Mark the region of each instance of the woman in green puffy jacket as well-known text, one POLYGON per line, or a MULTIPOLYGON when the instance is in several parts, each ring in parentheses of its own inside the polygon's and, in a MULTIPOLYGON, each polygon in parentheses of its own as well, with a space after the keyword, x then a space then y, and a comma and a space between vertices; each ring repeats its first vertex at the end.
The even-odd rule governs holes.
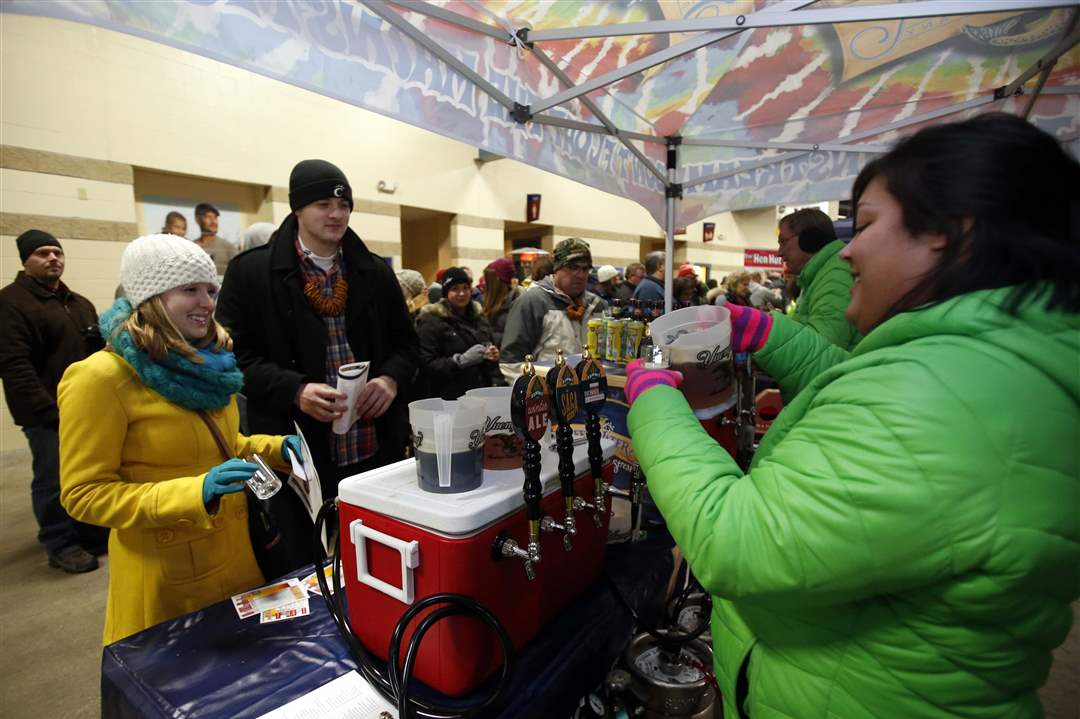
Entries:
POLYGON ((850 353, 781 314, 732 307, 732 347, 748 351, 793 399, 768 431, 747 474, 706 435, 677 388, 679 373, 630 366, 627 387, 633 445, 654 499, 696 576, 713 596, 714 665, 728 717, 803 718, 1041 717, 1037 689, 1047 678, 1053 648, 1067 636, 1080 583, 1080 167, 1051 137, 1015 116, 987 115, 966 122, 923 129, 865 168, 853 187, 856 236, 842 252, 855 278, 847 317, 865 337, 850 353))

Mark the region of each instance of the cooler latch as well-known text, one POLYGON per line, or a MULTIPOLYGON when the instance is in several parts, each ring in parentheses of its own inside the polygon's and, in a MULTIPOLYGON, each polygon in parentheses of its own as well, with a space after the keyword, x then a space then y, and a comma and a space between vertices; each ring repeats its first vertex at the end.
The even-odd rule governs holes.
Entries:
POLYGON ((358 581, 406 604, 413 604, 415 592, 413 570, 419 566, 419 543, 415 540, 407 542, 366 526, 359 518, 349 523, 350 537, 355 546, 358 581), (399 552, 401 561, 401 587, 397 587, 373 576, 368 569, 366 542, 369 539, 399 552))

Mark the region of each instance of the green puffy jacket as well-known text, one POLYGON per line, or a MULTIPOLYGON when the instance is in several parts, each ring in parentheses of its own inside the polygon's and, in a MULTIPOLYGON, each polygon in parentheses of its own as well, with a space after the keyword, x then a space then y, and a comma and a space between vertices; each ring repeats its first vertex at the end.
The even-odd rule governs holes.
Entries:
POLYGON ((853 281, 849 265, 837 255, 844 246, 843 241, 835 240, 820 250, 807 263, 798 277, 801 293, 791 319, 813 328, 827 340, 843 349, 852 349, 860 338, 857 329, 847 321, 845 314, 850 300, 850 292, 853 281))
POLYGON ((772 425, 746 474, 703 430, 680 392, 667 387, 652 388, 636 400, 628 417, 634 450, 648 478, 648 488, 695 574, 714 598, 713 623, 716 673, 728 717, 737 717, 738 702, 755 719, 998 717, 1041 717, 1036 690, 1047 678, 1052 648, 1064 641, 1072 620, 1070 605, 1080 590, 1080 317, 1025 304, 1016 317, 999 310, 1003 290, 971 293, 925 309, 897 315, 871 332, 850 354, 827 343, 819 334, 777 313, 767 345, 754 356, 794 397, 772 425), (745 659, 749 685, 737 699, 735 686, 745 659))

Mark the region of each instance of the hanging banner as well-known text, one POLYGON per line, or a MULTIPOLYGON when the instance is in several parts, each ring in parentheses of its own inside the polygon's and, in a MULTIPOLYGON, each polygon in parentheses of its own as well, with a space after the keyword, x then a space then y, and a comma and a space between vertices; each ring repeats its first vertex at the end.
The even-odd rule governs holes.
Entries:
POLYGON ((744 267, 755 267, 771 269, 779 269, 783 270, 785 266, 783 259, 777 251, 757 249, 746 249, 744 252, 744 267))

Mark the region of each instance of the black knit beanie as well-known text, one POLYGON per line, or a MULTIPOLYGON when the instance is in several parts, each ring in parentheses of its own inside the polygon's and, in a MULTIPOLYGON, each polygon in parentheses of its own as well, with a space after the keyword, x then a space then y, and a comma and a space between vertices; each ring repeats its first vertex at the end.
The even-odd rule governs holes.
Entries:
POLYGON ((441 284, 443 297, 447 295, 450 289, 455 285, 463 283, 471 285, 472 282, 465 270, 460 267, 450 267, 444 273, 441 284))
POLYGON ((21 262, 24 264, 31 254, 40 247, 47 246, 59 247, 62 248, 58 240, 52 235, 44 231, 34 229, 30 229, 18 236, 16 240, 21 262))
POLYGON ((290 208, 295 211, 311 203, 325 198, 336 197, 346 199, 352 207, 353 201, 351 188, 343 172, 336 166, 324 160, 312 159, 299 162, 291 171, 289 185, 289 198, 290 208))

